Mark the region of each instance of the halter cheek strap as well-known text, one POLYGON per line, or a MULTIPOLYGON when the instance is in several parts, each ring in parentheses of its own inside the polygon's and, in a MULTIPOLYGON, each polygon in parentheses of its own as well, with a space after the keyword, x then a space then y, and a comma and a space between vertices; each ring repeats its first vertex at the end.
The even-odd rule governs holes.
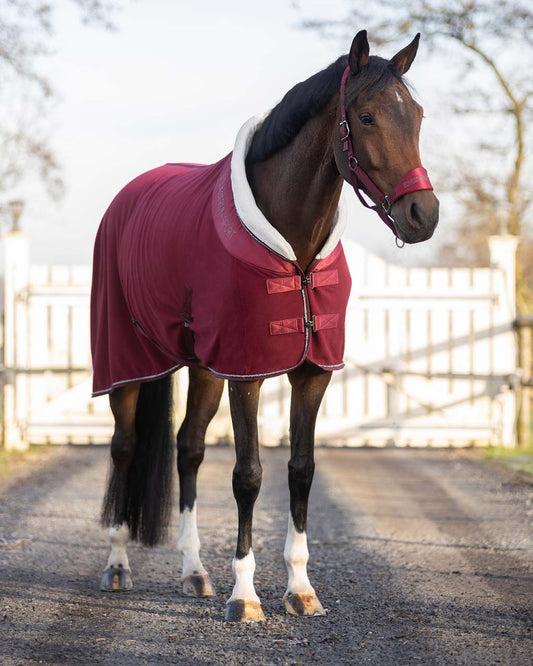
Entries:
POLYGON ((417 167, 406 173, 388 194, 384 194, 371 179, 361 166, 354 154, 350 129, 347 119, 345 100, 346 83, 351 70, 349 65, 343 73, 340 90, 340 105, 341 121, 339 125, 342 150, 346 153, 350 172, 350 180, 355 192, 363 205, 368 208, 375 211, 393 232, 398 237, 393 219, 390 214, 393 203, 403 196, 411 192, 433 189, 426 170, 422 167, 417 167), (373 207, 364 199, 361 189, 362 187, 376 203, 373 207))

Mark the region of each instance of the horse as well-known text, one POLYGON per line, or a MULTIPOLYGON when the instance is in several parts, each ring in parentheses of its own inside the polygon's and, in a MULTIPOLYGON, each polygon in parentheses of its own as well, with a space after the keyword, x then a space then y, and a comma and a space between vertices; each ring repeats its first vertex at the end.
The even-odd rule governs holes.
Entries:
POLYGON ((133 585, 126 547, 130 538, 152 546, 164 540, 169 522, 173 459, 171 373, 187 365, 189 374, 186 414, 176 437, 180 519, 177 548, 182 557, 182 592, 198 597, 213 596, 213 586, 201 560, 197 523, 197 473, 204 456, 206 430, 217 409, 227 379, 236 456, 232 485, 238 511, 238 536, 232 564, 234 587, 226 606, 226 621, 257 622, 266 620, 254 584, 255 563, 252 546, 253 510, 262 480, 257 419, 260 390, 265 377, 286 373, 291 386, 289 483, 290 503, 284 555, 289 579, 283 602, 287 613, 298 616, 324 615, 324 610, 308 577, 307 510, 314 469, 314 432, 318 411, 333 371, 343 367, 344 317, 351 283, 340 240, 345 223, 341 193, 344 182, 350 183, 363 204, 374 210, 393 233, 398 245, 429 240, 438 222, 438 202, 419 155, 419 136, 423 112, 403 79, 417 53, 420 33, 390 60, 371 55, 365 30, 355 34, 349 53, 290 90, 266 116, 254 119, 239 133, 233 152, 214 165, 168 164, 141 175, 119 193, 104 216, 95 243, 91 315, 94 395, 108 394, 115 425, 111 443, 111 469, 102 509, 102 523, 108 527, 111 550, 101 583, 102 591, 129 591, 133 585))

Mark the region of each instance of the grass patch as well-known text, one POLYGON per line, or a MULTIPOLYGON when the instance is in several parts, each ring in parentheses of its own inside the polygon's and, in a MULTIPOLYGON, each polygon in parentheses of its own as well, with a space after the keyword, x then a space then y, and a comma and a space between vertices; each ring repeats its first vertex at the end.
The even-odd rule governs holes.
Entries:
POLYGON ((526 472, 533 475, 533 446, 531 445, 526 449, 516 448, 513 449, 501 447, 490 447, 486 449, 486 454, 489 459, 496 460, 505 463, 514 470, 526 472))

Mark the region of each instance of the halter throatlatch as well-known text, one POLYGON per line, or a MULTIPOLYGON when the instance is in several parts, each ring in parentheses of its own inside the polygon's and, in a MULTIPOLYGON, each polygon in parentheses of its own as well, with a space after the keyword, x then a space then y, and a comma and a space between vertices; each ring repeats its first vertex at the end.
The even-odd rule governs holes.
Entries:
POLYGON ((417 191, 426 190, 433 190, 426 169, 422 167, 417 167, 406 173, 388 194, 384 194, 371 179, 361 166, 354 154, 350 129, 347 119, 345 103, 345 95, 346 83, 351 70, 349 65, 343 73, 340 90, 340 110, 341 114, 340 135, 343 150, 347 155, 351 183, 359 199, 364 206, 375 211, 393 232, 398 240, 398 236, 393 219, 390 213, 393 203, 406 194, 417 191), (373 206, 368 203, 363 196, 361 188, 365 190, 372 199, 377 203, 373 206))

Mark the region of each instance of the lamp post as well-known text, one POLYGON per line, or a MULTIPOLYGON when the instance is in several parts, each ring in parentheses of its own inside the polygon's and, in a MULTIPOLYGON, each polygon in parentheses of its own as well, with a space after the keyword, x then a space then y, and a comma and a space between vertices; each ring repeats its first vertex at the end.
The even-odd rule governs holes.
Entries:
POLYGON ((17 232, 21 231, 19 224, 19 220, 22 214, 24 208, 25 202, 19 199, 15 199, 7 202, 6 204, 0 204, 0 218, 6 219, 10 224, 9 232, 17 232))
POLYGON ((7 207, 10 213, 12 226, 10 231, 15 232, 20 231, 19 220, 23 211, 24 207, 24 201, 19 199, 8 201, 7 207))

